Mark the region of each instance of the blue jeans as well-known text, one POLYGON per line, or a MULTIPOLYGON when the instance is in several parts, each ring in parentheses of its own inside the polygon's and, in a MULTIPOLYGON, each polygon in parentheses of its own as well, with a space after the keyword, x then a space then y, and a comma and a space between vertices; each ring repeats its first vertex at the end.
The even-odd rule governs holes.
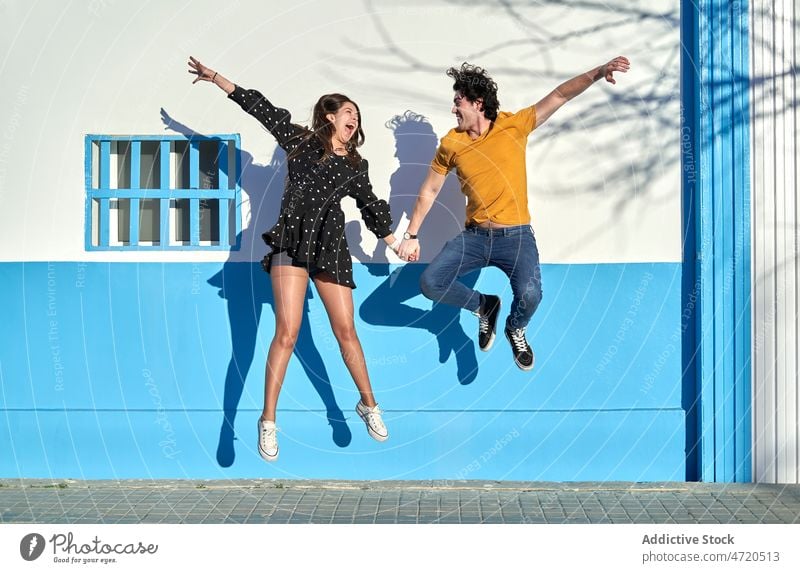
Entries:
POLYGON ((509 277, 514 299, 506 323, 506 329, 525 328, 536 310, 542 298, 541 279, 538 250, 533 232, 529 225, 494 229, 487 229, 471 226, 448 242, 423 273, 420 279, 421 292, 431 300, 463 308, 474 312, 480 308, 480 293, 460 282, 458 278, 478 269, 493 266, 502 270, 509 277))

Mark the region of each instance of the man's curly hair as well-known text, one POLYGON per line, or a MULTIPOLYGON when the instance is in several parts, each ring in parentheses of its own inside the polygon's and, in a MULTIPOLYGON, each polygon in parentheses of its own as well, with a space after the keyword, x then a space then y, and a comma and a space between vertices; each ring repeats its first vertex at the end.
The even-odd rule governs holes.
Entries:
POLYGON ((453 90, 459 92, 470 102, 475 102, 480 98, 483 102, 483 111, 486 118, 493 121, 497 118, 500 104, 497 95, 498 86, 483 68, 464 62, 459 69, 452 67, 447 70, 447 75, 454 79, 453 90))

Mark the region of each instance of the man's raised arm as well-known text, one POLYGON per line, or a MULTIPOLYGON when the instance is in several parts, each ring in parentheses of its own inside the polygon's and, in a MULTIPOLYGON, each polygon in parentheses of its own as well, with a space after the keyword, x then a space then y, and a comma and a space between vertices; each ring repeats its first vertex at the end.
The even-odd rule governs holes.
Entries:
POLYGON ((627 72, 630 67, 630 62, 626 57, 620 56, 604 64, 577 76, 561 84, 541 100, 535 104, 536 120, 536 128, 541 125, 557 110, 568 101, 582 93, 598 80, 605 78, 609 82, 615 85, 616 81, 613 76, 614 72, 627 72))

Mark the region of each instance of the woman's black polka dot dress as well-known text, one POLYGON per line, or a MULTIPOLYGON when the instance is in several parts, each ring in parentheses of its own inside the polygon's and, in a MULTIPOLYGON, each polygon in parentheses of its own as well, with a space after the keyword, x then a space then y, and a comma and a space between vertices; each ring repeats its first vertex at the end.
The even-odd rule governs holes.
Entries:
POLYGON ((367 228, 379 238, 389 236, 392 223, 388 204, 374 195, 368 176, 368 163, 363 158, 359 167, 355 169, 347 157, 335 155, 326 156, 322 143, 315 137, 305 138, 309 130, 291 123, 291 115, 287 110, 273 106, 260 92, 236 87, 229 97, 262 123, 273 135, 288 155, 288 174, 278 222, 261 236, 273 250, 265 257, 264 268, 269 272, 272 255, 285 251, 296 262, 308 268, 316 267, 329 273, 337 283, 354 288, 351 258, 344 232, 344 216, 340 203, 346 195, 355 199, 367 228))

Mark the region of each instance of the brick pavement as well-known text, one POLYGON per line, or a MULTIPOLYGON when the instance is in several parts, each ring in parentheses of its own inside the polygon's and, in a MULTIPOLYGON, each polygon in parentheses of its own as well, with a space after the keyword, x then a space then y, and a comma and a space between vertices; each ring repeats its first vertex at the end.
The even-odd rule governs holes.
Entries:
POLYGON ((567 483, 450 481, 374 482, 252 480, 217 481, 158 480, 94 481, 0 480, 0 523, 413 523, 800 523, 800 485, 675 483, 567 483))

